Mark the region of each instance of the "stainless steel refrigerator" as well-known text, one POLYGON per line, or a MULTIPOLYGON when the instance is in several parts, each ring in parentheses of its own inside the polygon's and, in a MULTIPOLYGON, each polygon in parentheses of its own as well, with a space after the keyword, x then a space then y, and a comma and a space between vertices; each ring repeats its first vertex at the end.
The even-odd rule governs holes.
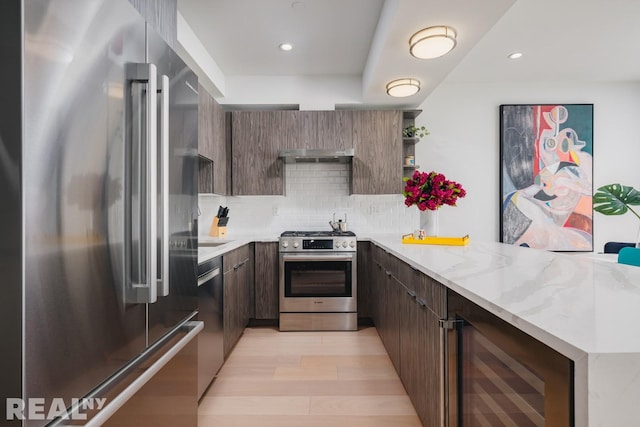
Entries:
MULTIPOLYGON (((0 415, 0 425, 42 426, 53 421, 49 415, 60 415, 60 403, 71 409, 78 398, 107 397, 101 412, 86 406, 74 409, 102 423, 176 353, 191 342, 203 325, 192 320, 197 308, 197 77, 163 41, 126 0, 3 0, 0 4, 0 246, 0 403, 8 409, 19 399, 25 403, 24 416, 37 412, 32 419, 18 421, 13 406, 10 420, 0 415)), ((196 399, 196 375, 183 393, 196 399)))

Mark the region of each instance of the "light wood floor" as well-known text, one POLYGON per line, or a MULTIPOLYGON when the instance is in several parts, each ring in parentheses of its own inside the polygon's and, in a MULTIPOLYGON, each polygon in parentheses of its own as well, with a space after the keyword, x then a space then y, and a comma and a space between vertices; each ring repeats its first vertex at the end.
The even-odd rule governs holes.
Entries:
POLYGON ((199 427, 415 427, 421 427, 418 417, 395 371, 375 328, 370 327, 354 332, 280 332, 272 328, 247 328, 214 382, 200 402, 199 409, 199 427))

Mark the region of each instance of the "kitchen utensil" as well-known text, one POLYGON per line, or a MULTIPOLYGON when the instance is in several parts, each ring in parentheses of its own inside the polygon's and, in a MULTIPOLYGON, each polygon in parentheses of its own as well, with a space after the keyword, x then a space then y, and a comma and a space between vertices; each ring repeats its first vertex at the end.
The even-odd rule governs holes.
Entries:
POLYGON ((346 232, 347 230, 347 223, 345 222, 339 221, 339 226, 340 232, 346 232))
POLYGON ((335 211, 333 214, 333 220, 331 221, 329 221, 330 226, 331 226, 333 231, 339 231, 339 226, 335 219, 335 211))

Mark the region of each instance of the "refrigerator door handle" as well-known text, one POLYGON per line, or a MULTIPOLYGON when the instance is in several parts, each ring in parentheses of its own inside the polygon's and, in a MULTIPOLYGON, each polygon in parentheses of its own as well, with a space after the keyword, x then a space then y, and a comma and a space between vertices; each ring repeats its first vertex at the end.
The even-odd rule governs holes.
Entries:
POLYGON ((135 394, 139 390, 147 383, 170 361, 188 344, 203 330, 203 322, 199 321, 189 321, 184 324, 184 329, 186 333, 181 339, 148 368, 144 370, 142 374, 119 394, 105 405, 103 409, 99 412, 84 425, 86 427, 98 427, 102 425, 115 413, 131 399, 135 394))
POLYGON ((155 65, 147 63, 128 63, 126 67, 126 120, 129 121, 126 145, 127 158, 125 178, 127 182, 125 200, 126 205, 125 226, 125 255, 126 287, 125 298, 127 303, 154 303, 157 299, 157 199, 157 71, 155 65))
POLYGON ((160 95, 160 121, 159 126, 160 130, 159 145, 158 149, 159 179, 158 223, 159 223, 158 234, 159 248, 160 254, 159 259, 157 283, 157 292, 158 296, 169 296, 169 77, 163 74, 160 79, 160 88, 157 90, 160 95))

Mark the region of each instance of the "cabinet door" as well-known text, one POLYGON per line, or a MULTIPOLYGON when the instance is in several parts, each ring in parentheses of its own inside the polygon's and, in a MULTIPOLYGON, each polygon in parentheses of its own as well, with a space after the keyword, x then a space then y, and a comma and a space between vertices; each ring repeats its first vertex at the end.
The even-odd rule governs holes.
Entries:
POLYGON ((419 334, 422 329, 418 323, 424 320, 419 306, 416 302, 415 294, 410 290, 405 288, 405 292, 401 300, 399 308, 402 314, 400 320, 400 377, 408 395, 416 407, 415 398, 419 387, 418 382, 424 380, 422 372, 424 369, 423 362, 419 358, 419 342, 421 338, 419 334))
POLYGON ((373 270, 375 266, 372 259, 371 248, 371 244, 368 242, 358 242, 357 247, 357 296, 358 318, 373 318, 372 311, 372 289, 371 278, 373 270))
POLYGON ((401 285, 394 278, 389 270, 384 270, 385 276, 383 279, 384 293, 384 298, 382 308, 383 312, 384 324, 383 343, 395 368, 398 373, 400 372, 400 332, 401 302, 404 293, 401 285))
POLYGON ((240 263, 239 270, 241 274, 241 293, 242 317, 239 326, 239 336, 248 324, 250 319, 254 317, 254 255, 253 244, 248 244, 241 249, 242 259, 240 263))
MULTIPOLYGON (((278 319, 279 315, 279 269, 278 246, 278 242, 255 243, 255 319, 278 319)), ((358 282, 358 287, 360 286, 360 282, 358 282)))
POLYGON ((227 163, 228 156, 226 138, 225 113, 223 109, 207 91, 203 86, 199 85, 198 94, 198 152, 200 156, 200 193, 228 194, 227 163))
POLYGON ((232 269, 224 273, 223 294, 223 336, 224 358, 227 358, 236 342, 235 337, 235 328, 237 313, 236 307, 239 301, 237 290, 236 276, 235 271, 232 269))
POLYGON ((310 149, 323 148, 318 146, 317 131, 318 133, 318 119, 319 111, 296 111, 294 113, 297 124, 297 141, 290 141, 293 146, 289 147, 293 149, 304 148, 310 149))
POLYGON ((283 163, 278 156, 280 150, 288 148, 293 144, 297 136, 297 128, 293 112, 285 111, 262 111, 258 112, 232 112, 232 187, 234 195, 280 195, 284 194, 283 163))
MULTIPOLYGON (((429 308, 430 305, 436 307, 444 304, 443 300, 437 303, 434 299, 430 302, 425 300, 426 296, 434 294, 428 289, 433 287, 434 281, 426 275, 421 275, 420 280, 415 283, 417 296, 418 316, 414 324, 416 345, 415 368, 417 377, 414 391, 411 399, 424 427, 439 427, 444 409, 444 403, 442 399, 441 381, 444 374, 442 368, 444 360, 439 321, 441 318, 429 308)), ((437 286, 443 286, 436 282, 437 286)))
POLYGON ((239 248, 224 255, 223 260, 224 279, 223 288, 223 318, 224 322, 223 327, 224 353, 226 359, 235 345, 242 332, 243 327, 245 298, 243 298, 243 284, 242 271, 240 265, 243 260, 245 255, 243 249, 239 248))
POLYGON ((317 148, 326 149, 345 149, 353 147, 353 111, 348 111, 343 110, 339 111, 321 111, 315 112, 317 119, 317 148))
POLYGON ((399 109, 390 111, 353 111, 353 144, 355 155, 353 162, 353 194, 398 194, 402 192, 402 135, 402 113, 399 109))
POLYGON ((226 135, 226 125, 225 112, 221 105, 211 97, 212 105, 213 139, 213 150, 214 172, 213 189, 215 194, 224 195, 228 195, 228 172, 227 165, 228 157, 226 135))
POLYGON ((214 137, 215 131, 214 110, 215 101, 203 86, 199 84, 198 87, 198 151, 199 155, 211 160, 215 160, 215 148, 214 144, 215 136, 214 137))
POLYGON ((175 50, 177 45, 177 0, 128 0, 140 13, 154 30, 160 34, 167 44, 175 50))

